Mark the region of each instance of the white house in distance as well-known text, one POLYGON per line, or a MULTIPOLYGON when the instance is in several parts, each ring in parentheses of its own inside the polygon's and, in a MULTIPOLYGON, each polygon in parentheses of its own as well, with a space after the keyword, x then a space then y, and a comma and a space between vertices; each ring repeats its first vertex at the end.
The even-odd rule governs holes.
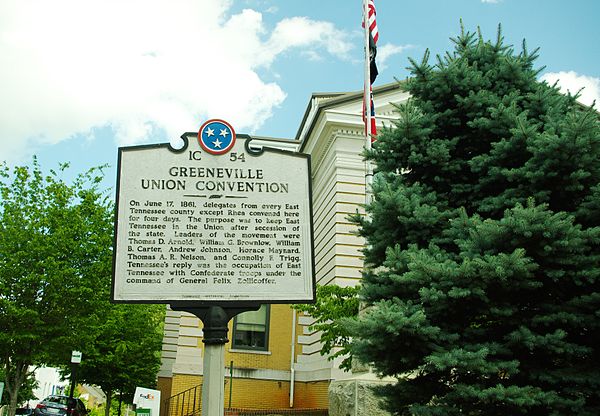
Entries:
POLYGON ((29 402, 30 407, 35 407, 35 405, 46 397, 53 394, 62 394, 69 389, 69 382, 65 380, 62 380, 59 372, 57 368, 49 367, 40 367, 35 370, 35 378, 38 384, 38 386, 32 391, 36 399, 29 402))

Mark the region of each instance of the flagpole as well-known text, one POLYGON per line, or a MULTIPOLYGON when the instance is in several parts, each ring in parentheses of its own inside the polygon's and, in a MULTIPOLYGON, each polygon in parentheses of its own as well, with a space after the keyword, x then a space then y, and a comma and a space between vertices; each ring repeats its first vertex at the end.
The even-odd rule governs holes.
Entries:
MULTIPOLYGON (((370 30, 369 17, 368 0, 363 0, 364 38, 365 63, 364 72, 364 91, 363 100, 365 104, 366 119, 365 138, 365 148, 369 151, 371 148, 371 121, 372 117, 371 112, 371 97, 370 66, 370 55, 369 42, 370 30)), ((370 204, 372 197, 371 189, 373 177, 373 170, 370 161, 366 161, 365 172, 365 203, 370 204)))

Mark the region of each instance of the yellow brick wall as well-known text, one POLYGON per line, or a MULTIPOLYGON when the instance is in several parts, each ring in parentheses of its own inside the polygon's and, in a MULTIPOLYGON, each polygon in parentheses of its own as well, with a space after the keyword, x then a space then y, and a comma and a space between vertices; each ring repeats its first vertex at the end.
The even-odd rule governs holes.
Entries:
MULTIPOLYGON (((291 322, 292 318, 292 311, 289 305, 281 304, 273 304, 270 309, 269 344, 268 351, 271 354, 264 354, 248 352, 236 352, 231 351, 231 341, 225 346, 225 362, 228 367, 233 359, 235 368, 266 368, 276 370, 282 370, 286 371, 290 369, 291 340, 292 328, 291 322)), ((233 319, 229 325, 229 338, 232 339, 232 331, 233 319)))
MULTIPOLYGON (((242 379, 234 378, 232 386, 231 403, 231 407, 238 408, 263 409, 277 409, 289 407, 289 382, 279 381, 264 380, 242 379)), ((230 387, 230 379, 227 378, 225 389, 225 407, 229 407, 230 387)))
POLYGON ((174 376, 172 381, 171 396, 177 395, 177 394, 199 385, 202 383, 202 376, 178 374, 174 376))
POLYGON ((328 408, 328 393, 329 381, 320 381, 316 382, 295 382, 294 407, 297 408, 328 408))
MULTIPOLYGON (((289 408, 289 401, 290 385, 289 381, 280 381, 234 378, 233 382, 229 377, 225 377, 225 385, 224 406, 229 407, 230 403, 232 408, 266 409, 284 409, 289 408)), ((294 408, 328 408, 328 381, 320 382, 295 382, 294 387, 294 408)), ((202 383, 202 377, 193 377, 182 375, 175 375, 172 380, 173 392, 175 394, 202 383)), ((169 415, 176 416, 181 413, 180 408, 192 409, 192 403, 180 403, 176 410, 169 415)), ((200 398, 201 393, 196 399, 196 407, 201 408, 200 398)), ((191 402, 193 397, 188 397, 191 402)))
MULTIPOLYGON (((289 408, 289 401, 290 385, 289 381, 275 381, 244 379, 238 379, 234 378, 233 381, 231 407, 257 409, 284 409, 289 408)), ((294 408, 328 408, 328 381, 322 381, 320 382, 295 382, 294 387, 294 408)), ((225 395, 225 407, 229 406, 229 379, 227 379, 225 395)))
MULTIPOLYGON (((194 409, 201 410, 201 386, 203 380, 203 376, 197 376, 176 374, 170 379, 171 387, 171 393, 163 399, 161 389, 161 416, 169 415, 170 416, 181 416, 192 413, 194 409), (172 398, 171 403, 167 403, 168 398, 172 398), (189 390, 199 386, 196 390, 189 390), (171 408, 167 413, 167 406, 171 408), (174 397, 184 392, 187 393, 174 397)), ((163 385, 167 384, 164 380, 163 385)))
MULTIPOLYGON (((255 353, 239 350, 235 350, 231 351, 231 340, 225 346, 225 362, 228 367, 231 361, 234 360, 234 367, 239 368, 264 368, 287 371, 290 369, 291 340, 292 328, 292 310, 289 304, 272 304, 270 310, 270 317, 268 354, 255 353)), ((201 336, 198 340, 198 355, 203 357, 203 350, 204 346, 201 336)), ((233 319, 229 322, 228 329, 228 338, 231 339, 233 334, 233 319)), ((300 336, 303 327, 297 323, 296 326, 296 334, 300 336)), ((296 357, 301 353, 301 349, 296 337, 296 357)), ((203 324, 200 321, 198 325, 201 329, 203 324)))
MULTIPOLYGON (((269 343, 268 354, 248 352, 237 350, 231 351, 231 343, 225 344, 225 364, 228 368, 233 360, 234 372, 240 374, 238 369, 268 369, 289 372, 290 364, 292 325, 292 311, 290 305, 280 304, 272 304, 270 312, 269 343)), ((289 400, 290 386, 289 377, 279 380, 266 380, 247 378, 239 378, 235 376, 232 383, 231 407, 258 409, 284 409, 289 408, 289 400)), ((328 408, 328 380, 318 382, 295 382, 294 408, 328 408)), ((174 374, 172 378, 160 378, 158 383, 163 401, 182 392, 201 384, 203 377, 198 375, 174 374)), ((230 401, 230 384, 229 369, 225 373, 225 388, 224 405, 228 408, 230 401)), ((302 335, 302 325, 296 324, 296 335, 302 335)), ((199 338, 198 354, 203 355, 202 349, 204 345, 199 338)), ((302 352, 296 338, 296 356, 302 352)), ((232 335, 233 319, 229 324, 229 339, 232 335)), ((181 416, 179 410, 169 416, 181 416)), ((182 406, 187 409, 188 404, 182 406)), ((197 403, 198 409, 201 404, 197 403)))
POLYGON ((161 415, 165 415, 165 404, 169 397, 171 397, 172 377, 158 377, 157 382, 157 388, 161 393, 161 415))

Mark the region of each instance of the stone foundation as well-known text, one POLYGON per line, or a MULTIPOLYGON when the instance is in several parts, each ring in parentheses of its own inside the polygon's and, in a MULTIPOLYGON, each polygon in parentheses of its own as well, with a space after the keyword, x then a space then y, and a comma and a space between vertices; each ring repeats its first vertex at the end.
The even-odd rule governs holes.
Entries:
POLYGON ((358 377, 342 380, 338 380, 332 381, 329 387, 329 416, 389 416, 390 414, 380 408, 381 399, 376 396, 371 389, 375 386, 385 384, 389 384, 390 381, 385 381, 370 377, 366 374, 364 378, 358 377))

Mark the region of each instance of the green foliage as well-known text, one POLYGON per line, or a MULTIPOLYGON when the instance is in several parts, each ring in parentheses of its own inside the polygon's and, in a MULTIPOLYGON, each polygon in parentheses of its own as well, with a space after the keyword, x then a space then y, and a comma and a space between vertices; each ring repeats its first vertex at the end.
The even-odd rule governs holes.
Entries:
POLYGON ((532 67, 538 52, 529 53, 524 45, 520 54, 504 45, 500 30, 496 41, 484 41, 481 35, 463 31, 454 41, 455 49, 430 65, 428 52, 421 62, 412 61, 412 77, 404 84, 412 99, 397 109, 399 118, 392 128, 385 129, 366 156, 378 166, 373 186, 374 201, 367 207, 368 217, 353 216, 367 242, 362 292, 367 308, 352 327, 352 352, 382 375, 398 377, 398 383, 381 389, 389 410, 401 415, 595 415, 600 414, 600 177, 600 127, 597 111, 577 104, 574 97, 561 95, 556 88, 535 80, 539 72, 532 67))
POLYGON ((69 362, 72 350, 82 351, 83 359, 77 371, 77 381, 101 386, 109 396, 114 391, 122 392, 126 400, 130 400, 137 385, 153 387, 160 362, 164 305, 114 305, 109 302, 112 270, 113 204, 97 187, 102 177, 101 168, 95 168, 77 177, 73 184, 66 184, 60 175, 69 165, 61 165, 59 170, 45 176, 35 158, 32 167, 16 167, 12 173, 4 164, 0 172, 0 220, 0 361, 7 380, 7 390, 13 409, 26 392, 31 375, 30 366, 43 364, 62 367, 65 375, 70 374, 69 362))
POLYGON ((86 407, 89 411, 88 416, 104 416, 105 412, 104 410, 104 406, 101 406, 97 408, 89 408, 86 403, 86 407))
POLYGON ((136 386, 142 386, 151 388, 155 386, 157 373, 160 365, 160 354, 162 343, 162 332, 165 309, 164 305, 145 305, 117 304, 108 306, 108 312, 103 320, 94 331, 95 335, 95 341, 87 345, 82 351, 84 358, 78 369, 78 379, 94 385, 100 386, 107 396, 108 402, 114 392, 121 392, 126 402, 131 402, 136 386))
MULTIPOLYGON (((101 404, 96 406, 91 406, 89 402, 84 399, 85 398, 79 397, 84 403, 88 412, 88 416, 95 416, 118 415, 126 415, 134 413, 131 409, 132 405, 125 405, 121 406, 121 411, 119 414, 119 406, 121 403, 117 400, 112 400, 110 404, 110 408, 107 413, 106 403, 101 404), (125 406, 129 406, 129 409, 124 408, 125 406)), ((76 390, 76 395, 80 397, 80 393, 76 390)))
MULTIPOLYGON (((31 373, 27 378, 22 384, 18 392, 17 399, 17 404, 21 405, 35 398, 33 390, 38 387, 38 383, 35 378, 31 373)), ((8 391, 5 388, 0 399, 0 407, 4 406, 8 406, 10 403, 10 399, 8 391)), ((0 369, 0 382, 4 382, 5 376, 2 369, 0 369)))
POLYGON ((106 396, 107 404, 104 409, 106 416, 114 409, 113 397, 117 392, 127 404, 132 402, 136 386, 154 388, 160 364, 160 353, 162 345, 163 326, 165 311, 165 305, 153 305, 109 304, 107 295, 104 302, 107 311, 102 322, 94 330, 95 339, 82 350, 84 358, 78 369, 78 380, 101 387, 106 396))
POLYGON ((113 205, 97 188, 101 175, 101 169, 93 169, 77 177, 73 184, 67 184, 60 178, 67 165, 62 165, 59 170, 45 176, 35 158, 32 167, 16 167, 12 171, 4 164, 0 166, 0 363, 6 377, 6 389, 10 397, 10 416, 14 411, 21 390, 31 375, 30 366, 42 364, 53 365, 68 362, 72 349, 80 349, 90 341, 89 330, 101 311, 96 308, 97 298, 107 292, 110 284, 113 205))
POLYGON ((339 356, 344 357, 339 368, 347 370, 351 369, 352 356, 349 349, 349 344, 351 336, 346 320, 357 316, 359 308, 359 302, 358 293, 361 287, 342 287, 335 285, 329 285, 323 286, 317 285, 316 302, 312 304, 303 304, 293 305, 294 309, 307 313, 316 320, 309 328, 312 331, 321 331, 321 343, 323 344, 320 354, 328 356, 328 360, 332 360, 339 356), (335 353, 330 353, 335 349, 335 353))
POLYGON ((82 392, 80 388, 80 386, 75 386, 74 396, 79 398, 83 402, 85 406, 88 411, 88 415, 91 416, 103 416, 102 406, 95 407, 91 405, 91 401, 84 396, 82 398, 82 392))

